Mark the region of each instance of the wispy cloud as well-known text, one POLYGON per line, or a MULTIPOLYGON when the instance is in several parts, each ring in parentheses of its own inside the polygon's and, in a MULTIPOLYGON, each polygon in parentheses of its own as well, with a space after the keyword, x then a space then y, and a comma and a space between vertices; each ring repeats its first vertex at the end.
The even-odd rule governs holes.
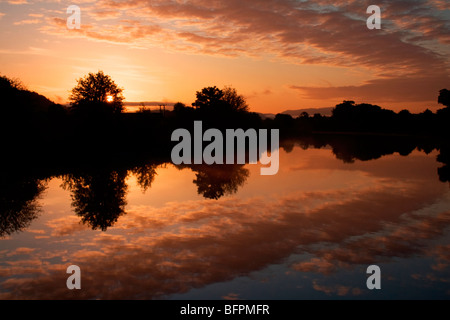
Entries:
POLYGON ((25 19, 27 20, 23 20, 15 22, 14 21, 14 25, 20 25, 33 24, 37 24, 41 22, 41 20, 37 19, 25 19))
POLYGON ((338 296, 343 296, 350 295, 357 296, 361 294, 362 292, 363 291, 359 288, 352 288, 348 286, 340 285, 336 285, 332 286, 322 285, 316 280, 314 280, 313 283, 313 287, 316 291, 320 291, 325 293, 328 295, 335 294, 338 296))
POLYGON ((434 101, 437 92, 449 82, 450 25, 448 4, 440 0, 379 1, 378 5, 382 8, 382 30, 368 30, 366 26, 366 9, 372 2, 347 0, 339 1, 324 0, 314 1, 271 0, 267 1, 254 0, 242 1, 234 0, 220 1, 132 0, 103 0, 82 8, 82 12, 93 18, 87 23, 83 23, 81 29, 67 32, 65 17, 51 16, 41 31, 65 37, 82 37, 97 41, 102 41, 145 48, 156 46, 179 52, 235 57, 243 56, 268 58, 300 64, 336 66, 362 69, 373 75, 373 79, 357 85, 343 86, 312 87, 291 83, 291 88, 299 90, 306 98, 315 99, 323 97, 349 98, 365 100, 388 101, 434 101))
POLYGON ((15 5, 28 4, 27 0, 7 0, 8 3, 11 4, 15 5))
POLYGON ((4 49, 0 49, 0 53, 2 54, 17 55, 54 55, 54 53, 49 50, 44 48, 34 47, 28 47, 28 48, 24 50, 4 49))
POLYGON ((28 15, 28 16, 36 18, 42 18, 44 15, 43 14, 31 13, 29 14, 28 15))
POLYGON ((436 100, 440 89, 444 88, 446 84, 450 83, 450 77, 444 73, 432 75, 420 75, 405 77, 389 77, 371 80, 356 86, 342 86, 312 87, 291 85, 290 88, 297 90, 305 97, 311 99, 319 99, 325 96, 338 99, 347 99, 350 97, 357 101, 372 102, 378 102, 382 101, 387 102, 402 101, 406 102, 429 101, 436 100))
MULTIPOLYGON (((427 39, 434 39, 443 43, 449 43, 449 34, 448 21, 436 14, 437 9, 431 10, 427 5, 427 1, 382 2, 382 8, 386 25, 384 29, 375 32, 367 29, 365 25, 366 13, 364 4, 347 1, 341 1, 334 7, 335 2, 323 1, 311 2, 279 1, 239 1, 235 0, 208 2, 201 0, 182 2, 173 0, 167 1, 115 1, 103 0, 95 6, 86 9, 88 14, 100 17, 112 17, 122 14, 124 18, 114 25, 96 24, 85 25, 86 31, 81 31, 80 35, 99 40, 106 40, 120 43, 133 42, 150 45, 156 34, 166 36, 165 43, 173 48, 182 50, 187 47, 199 53, 226 55, 250 55, 271 54, 277 57, 299 63, 370 67, 383 74, 400 75, 417 73, 430 68, 438 70, 445 59, 419 43, 427 39), (405 11, 411 3, 415 9, 405 11), (411 23, 405 29, 405 21, 415 21, 411 23)), ((65 28, 65 20, 49 20, 53 27, 65 28)))

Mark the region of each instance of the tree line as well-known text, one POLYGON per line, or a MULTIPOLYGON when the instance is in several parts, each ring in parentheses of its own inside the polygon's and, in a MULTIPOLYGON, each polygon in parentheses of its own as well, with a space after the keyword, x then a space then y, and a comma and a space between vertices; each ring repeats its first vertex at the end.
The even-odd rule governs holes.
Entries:
POLYGON ((0 93, 3 101, 0 121, 2 138, 7 145, 46 143, 56 145, 69 142, 74 146, 100 145, 105 146, 121 143, 138 146, 148 142, 153 149, 162 148, 170 141, 170 133, 177 127, 191 128, 194 120, 202 120, 204 126, 222 129, 229 128, 278 128, 282 137, 329 132, 333 133, 398 134, 437 136, 450 136, 450 130, 447 124, 450 119, 450 91, 446 89, 440 90, 437 101, 445 107, 434 112, 428 109, 421 113, 414 114, 407 110, 397 112, 367 103, 357 103, 348 100, 336 105, 330 117, 319 114, 310 115, 305 112, 295 118, 288 114, 278 114, 273 118, 262 118, 258 113, 250 112, 246 99, 231 87, 219 88, 215 86, 206 87, 196 92, 196 100, 190 105, 179 102, 174 105, 173 110, 166 110, 162 113, 149 112, 144 108, 134 113, 124 113, 123 90, 107 75, 101 71, 79 78, 69 97, 70 105, 66 106, 54 103, 42 95, 28 90, 17 80, 0 76, 0 93))
MULTIPOLYGON (((33 220, 39 217, 40 209, 39 198, 47 188, 50 180, 56 176, 62 179, 61 187, 70 192, 71 202, 74 212, 84 224, 95 230, 106 230, 117 222, 126 213, 127 195, 129 188, 127 177, 133 175, 143 192, 150 190, 158 176, 158 170, 171 162, 170 158, 161 158, 150 156, 140 158, 130 157, 125 155, 112 156, 108 154, 85 159, 77 158, 64 158, 53 156, 42 159, 42 155, 24 163, 16 161, 3 165, 0 170, 0 238, 28 228, 33 220)), ((437 149, 440 152, 436 159, 439 163, 437 170, 437 177, 440 181, 448 183, 450 179, 450 148, 424 138, 420 139, 410 136, 396 136, 330 135, 320 134, 281 141, 280 147, 287 153, 291 152, 296 145, 304 149, 329 147, 336 158, 346 163, 351 163, 357 160, 366 161, 380 158, 397 152, 404 156, 416 149, 427 154, 437 149)), ((179 170, 191 170, 196 177, 191 181, 195 186, 198 194, 207 199, 216 200, 226 195, 234 194, 243 186, 251 173, 243 164, 221 165, 192 164, 174 166, 179 170)))
MULTIPOLYGON (((415 115, 406 110, 395 112, 375 105, 345 101, 335 106, 331 116, 302 114, 297 118, 284 114, 277 114, 274 119, 262 119, 258 114, 250 112, 244 97, 233 88, 206 87, 197 92, 195 101, 189 106, 182 103, 175 104, 174 109, 164 113, 152 113, 145 110, 134 113, 124 113, 122 89, 116 86, 110 77, 100 72, 79 79, 70 96, 70 106, 57 105, 45 97, 26 89, 18 80, 0 77, 0 93, 3 101, 0 113, 2 159, 0 191, 0 237, 26 228, 38 215, 40 209, 36 200, 45 189, 47 181, 52 177, 58 176, 62 179, 64 188, 71 193, 72 205, 79 218, 94 229, 105 230, 116 222, 125 212, 127 187, 126 178, 131 172, 143 190, 151 188, 158 167, 170 162, 170 134, 175 127, 192 127, 192 120, 202 120, 205 126, 209 125, 218 128, 279 128, 286 139, 280 141, 280 147, 286 152, 291 152, 296 144, 304 148, 318 148, 330 146, 334 155, 345 162, 374 159, 397 152, 405 156, 417 148, 427 153, 438 149, 437 161, 441 163, 437 173, 440 181, 450 182, 450 146, 448 142, 448 126, 450 102, 450 90, 442 89, 439 93, 437 101, 445 107, 434 113, 428 110, 415 115), (350 132, 357 134, 340 134, 350 132)), ((248 178, 249 172, 244 165, 213 165, 177 165, 178 170, 191 169, 195 174, 194 183, 199 194, 208 199, 218 199, 225 195, 235 193, 248 178)))

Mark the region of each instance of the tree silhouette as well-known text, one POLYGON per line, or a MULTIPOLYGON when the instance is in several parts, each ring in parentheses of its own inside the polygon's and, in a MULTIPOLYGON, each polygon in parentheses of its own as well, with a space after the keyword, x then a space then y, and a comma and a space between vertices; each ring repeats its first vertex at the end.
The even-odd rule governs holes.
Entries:
POLYGON ((443 90, 440 90, 440 93, 438 97, 438 103, 442 104, 447 107, 450 107, 450 90, 445 89, 441 89, 443 90))
POLYGON ((16 78, 11 78, 4 76, 0 76, 0 88, 13 88, 19 90, 27 90, 27 89, 20 79, 16 78))
POLYGON ((187 107, 186 106, 185 104, 181 102, 178 102, 174 104, 173 109, 175 113, 179 113, 184 111, 183 110, 187 107))
POLYGON ((242 112, 248 112, 249 110, 248 104, 246 102, 245 98, 241 95, 238 94, 235 88, 227 87, 226 87, 222 90, 223 94, 222 100, 226 102, 231 111, 242 112))
POLYGON ((174 104, 173 108, 173 112, 176 117, 177 117, 177 121, 180 122, 190 123, 193 120, 192 116, 198 111, 192 106, 187 106, 183 103, 182 102, 178 102, 174 104))
POLYGON ((342 136, 331 136, 327 138, 327 143, 332 149, 333 154, 335 155, 337 159, 341 160, 345 163, 353 163, 357 160, 366 161, 382 158, 380 157, 397 152, 401 155, 405 156, 409 154, 417 147, 417 143, 413 138, 401 136, 382 136, 372 135, 374 136, 344 135, 342 136))
POLYGON ((192 106, 196 108, 201 110, 205 110, 210 109, 215 107, 215 108, 224 103, 222 99, 224 95, 223 91, 215 86, 211 87, 206 87, 201 90, 196 92, 196 99, 192 106))
POLYGON ((249 176, 249 171, 242 165, 202 165, 198 166, 193 166, 192 169, 196 174, 196 178, 193 182, 198 186, 198 194, 202 194, 205 198, 217 200, 226 194, 232 194, 237 192, 239 186, 243 185, 249 176))
POLYGON ((17 115, 21 119, 28 115, 48 112, 50 107, 55 107, 54 103, 45 97, 35 92, 27 90, 26 88, 20 80, 13 78, 9 78, 5 76, 0 76, 0 96, 2 100, 1 106, 8 107, 6 108, 1 108, 0 112, 5 116, 17 115))
POLYGON ((450 147, 448 144, 443 146, 440 149, 440 153, 437 157, 437 161, 443 163, 444 165, 438 169, 439 180, 443 182, 450 182, 450 147))
POLYGON ((130 170, 135 176, 137 180, 137 182, 141 187, 144 192, 151 187, 151 185, 153 182, 157 173, 156 170, 158 166, 159 165, 153 164, 144 164, 146 165, 137 166, 130 170))
POLYGON ((302 112, 299 116, 301 118, 308 119, 309 117, 309 116, 308 112, 304 112, 306 111, 302 112))
POLYGON ((40 210, 40 208, 36 200, 45 189, 45 184, 40 180, 30 177, 18 177, 15 175, 2 175, 0 182, 0 238, 22 230, 28 227, 33 220, 37 218, 40 210))
POLYGON ((336 105, 332 112, 332 124, 336 130, 359 132, 390 132, 396 129, 396 124, 397 115, 393 110, 384 109, 379 106, 366 103, 357 104, 353 101, 347 101, 345 100, 341 103, 336 105))
POLYGON ((196 101, 192 105, 198 109, 203 111, 226 112, 248 112, 248 106, 243 96, 237 93, 236 89, 230 87, 226 87, 222 90, 215 86, 204 88, 196 93, 196 101))
POLYGON ((63 187, 68 190, 72 191, 72 206, 74 207, 76 214, 82 217, 82 222, 90 225, 94 229, 100 229, 104 232, 109 227, 113 225, 124 212, 126 203, 125 199, 127 188, 125 181, 127 174, 127 170, 113 171, 105 169, 78 174, 69 174, 63 177, 63 187))
POLYGON ((123 110, 123 102, 124 98, 122 94, 123 89, 117 86, 110 76, 104 74, 103 71, 98 71, 96 74, 90 73, 86 76, 77 80, 77 85, 72 90, 69 100, 74 111, 97 112, 121 113, 123 110))

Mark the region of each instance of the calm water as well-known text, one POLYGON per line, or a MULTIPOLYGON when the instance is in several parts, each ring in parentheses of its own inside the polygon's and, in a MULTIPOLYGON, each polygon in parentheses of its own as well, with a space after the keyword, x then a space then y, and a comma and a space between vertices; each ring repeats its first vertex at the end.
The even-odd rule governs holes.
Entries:
POLYGON ((439 181, 437 170, 443 164, 436 161, 437 150, 428 154, 415 150, 405 157, 395 153, 373 160, 348 163, 336 158, 330 147, 317 149, 295 146, 287 152, 280 149, 280 170, 276 176, 260 176, 259 165, 212 167, 176 167, 169 163, 154 164, 126 170, 96 170, 51 176, 40 180, 19 179, 10 183, 3 182, 1 235, 0 242, 0 299, 10 299, 301 299, 448 299, 450 295, 450 184, 439 181), (81 290, 67 290, 66 285, 66 268, 73 263, 81 268, 81 290), (373 263, 381 268, 381 290, 368 290, 366 268, 373 263))

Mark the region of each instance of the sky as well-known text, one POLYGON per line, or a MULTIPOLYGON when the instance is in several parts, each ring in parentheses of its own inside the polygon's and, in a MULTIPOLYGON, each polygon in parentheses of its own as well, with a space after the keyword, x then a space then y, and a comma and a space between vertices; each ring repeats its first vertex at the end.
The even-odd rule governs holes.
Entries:
POLYGON ((104 71, 124 90, 125 102, 192 103, 195 99, 195 93, 208 86, 233 87, 246 98, 251 111, 273 113, 291 109, 332 107, 344 100, 372 103, 397 111, 405 109, 420 113, 427 108, 435 111, 443 106, 436 103, 440 88, 450 88, 450 2, 446 0, 320 0, 316 1, 298 0, 125 0, 0 0, 0 75, 21 79, 27 88, 44 95, 58 103, 66 103, 71 90, 76 84, 76 80, 91 72, 104 71), (381 8, 381 29, 367 29, 366 20, 372 15, 365 12, 371 4, 381 8), (72 15, 66 11, 71 4, 79 6, 81 14, 80 29, 68 29, 66 21, 72 15))

